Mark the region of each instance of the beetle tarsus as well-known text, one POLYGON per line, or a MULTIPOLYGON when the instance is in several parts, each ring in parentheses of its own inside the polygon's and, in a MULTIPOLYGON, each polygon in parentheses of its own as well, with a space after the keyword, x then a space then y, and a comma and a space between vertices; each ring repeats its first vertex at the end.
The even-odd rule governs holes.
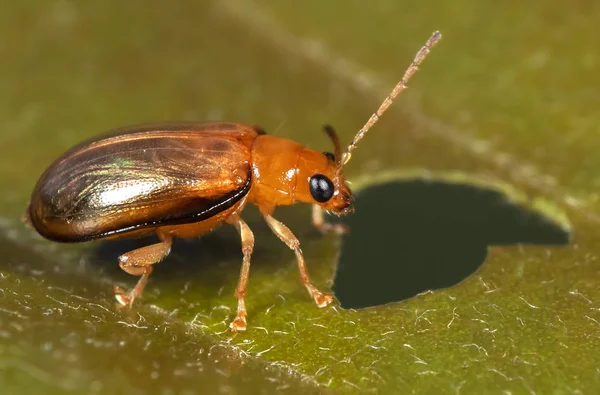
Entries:
POLYGON ((245 331, 247 328, 246 316, 236 316, 236 318, 231 322, 230 327, 231 331, 236 332, 238 332, 245 331))
POLYGON ((318 307, 325 307, 331 303, 333 299, 333 297, 320 291, 311 283, 302 252, 299 246, 299 242, 289 228, 282 223, 278 221, 270 215, 264 215, 265 220, 271 229, 289 248, 293 250, 296 256, 300 277, 303 284, 307 289, 310 295, 314 300, 318 307))
POLYGON ((327 307, 333 301, 333 297, 331 295, 323 293, 313 287, 311 291, 309 288, 309 292, 313 298, 318 307, 321 308, 327 307))
POLYGON ((114 287, 113 285, 113 291, 115 295, 115 298, 120 305, 124 307, 131 307, 135 298, 135 297, 120 287, 115 285, 114 287))
POLYGON ((323 213, 324 211, 322 207, 314 203, 312 213, 312 222, 315 227, 323 234, 327 234, 331 232, 339 235, 346 234, 350 233, 350 227, 344 224, 334 224, 326 222, 323 213))
POLYGON ((243 297, 238 299, 238 306, 236 318, 230 323, 230 329, 234 332, 246 331, 247 326, 247 322, 246 318, 247 314, 244 299, 243 297))
POLYGON ((123 306, 127 306, 131 307, 135 299, 141 295, 153 270, 153 265, 166 257, 170 252, 172 241, 172 236, 157 231, 157 234, 161 242, 140 248, 121 255, 118 259, 121 269, 129 274, 140 277, 135 287, 129 293, 117 286, 113 287, 116 300, 123 306))
POLYGON ((236 288, 235 295, 238 300, 237 315, 230 325, 230 329, 235 332, 244 331, 247 325, 246 318, 247 313, 245 305, 245 301, 246 291, 248 283, 251 258, 254 246, 254 236, 248 225, 237 215, 234 215, 226 220, 235 227, 239 234, 241 239, 243 258, 242 267, 240 272, 240 276, 238 284, 236 288))
POLYGON ((234 320, 229 324, 229 328, 233 332, 240 332, 245 331, 247 326, 246 317, 249 314, 246 310, 246 304, 243 297, 238 297, 238 311, 236 315, 234 320))
POLYGON ((137 297, 141 296, 142 292, 146 285, 149 277, 152 271, 152 266, 148 266, 144 268, 144 272, 141 276, 136 285, 130 292, 126 292, 125 290, 118 286, 113 286, 113 292, 115 293, 115 297, 118 303, 123 306, 131 308, 134 302, 137 297))

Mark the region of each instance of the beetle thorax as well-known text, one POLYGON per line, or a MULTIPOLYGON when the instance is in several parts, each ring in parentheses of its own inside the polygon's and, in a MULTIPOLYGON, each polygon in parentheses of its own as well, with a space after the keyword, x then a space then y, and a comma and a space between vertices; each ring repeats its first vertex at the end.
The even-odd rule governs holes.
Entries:
POLYGON ((298 157, 304 146, 292 140, 268 135, 261 135, 256 138, 252 147, 252 164, 253 172, 252 189, 249 198, 262 209, 273 208, 278 205, 289 205, 295 203, 295 193, 298 177, 298 157))

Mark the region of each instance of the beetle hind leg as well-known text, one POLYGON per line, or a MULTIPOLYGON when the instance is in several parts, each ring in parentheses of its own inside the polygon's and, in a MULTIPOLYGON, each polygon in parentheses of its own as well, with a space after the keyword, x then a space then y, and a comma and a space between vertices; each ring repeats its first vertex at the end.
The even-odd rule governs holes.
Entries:
POLYGON ((114 286, 115 297, 120 304, 124 306, 131 306, 136 298, 141 295, 151 273, 153 269, 152 265, 159 262, 167 256, 171 250, 172 240, 172 236, 158 233, 161 242, 136 249, 122 255, 118 258, 121 269, 130 274, 136 276, 141 276, 137 284, 129 293, 117 286, 114 286))
POLYGON ((243 261, 238 284, 235 293, 238 302, 236 318, 231 322, 230 327, 232 331, 237 332, 246 330, 247 324, 246 318, 247 314, 245 303, 246 290, 248 285, 251 256, 254 246, 254 236, 248 225, 237 215, 228 218, 227 222, 231 223, 236 229, 240 235, 242 245, 243 261))
POLYGON ((293 250, 296 256, 301 280, 303 284, 307 289, 310 295, 314 300, 318 307, 322 308, 328 306, 333 301, 333 297, 320 291, 311 283, 308 272, 298 240, 288 227, 283 224, 270 215, 263 215, 270 228, 289 248, 293 250))

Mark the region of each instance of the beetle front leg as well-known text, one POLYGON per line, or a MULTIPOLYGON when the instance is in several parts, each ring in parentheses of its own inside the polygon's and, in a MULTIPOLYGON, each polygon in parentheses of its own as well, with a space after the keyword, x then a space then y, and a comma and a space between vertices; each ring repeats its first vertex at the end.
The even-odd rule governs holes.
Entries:
POLYGON ((239 281, 235 293, 235 295, 238 300, 237 313, 236 318, 231 322, 230 327, 232 331, 237 332, 246 330, 247 324, 246 318, 247 314, 245 303, 246 290, 248 285, 251 257, 254 246, 254 235, 249 227, 239 216, 235 215, 226 220, 233 225, 239 233, 241 238, 243 258, 239 281))
POLYGON ((115 293, 115 297, 120 304, 124 306, 131 306, 136 298, 141 295, 150 275, 152 271, 152 265, 159 262, 169 254, 172 243, 172 236, 156 232, 161 242, 131 251, 122 255, 118 258, 121 269, 130 274, 136 276, 141 276, 133 290, 128 293, 116 285, 112 288, 115 293))
POLYGON ((322 207, 316 204, 313 204, 312 209, 312 223, 321 233, 326 234, 330 232, 333 232, 337 234, 345 234, 349 233, 350 228, 344 224, 334 224, 326 222, 324 216, 324 211, 322 207))
POLYGON ((334 298, 330 295, 324 294, 312 285, 305 263, 302 252, 299 245, 299 241, 287 226, 277 220, 269 214, 265 214, 264 217, 271 230, 291 249, 293 250, 296 256, 301 280, 314 300, 318 307, 325 307, 331 303, 334 298))

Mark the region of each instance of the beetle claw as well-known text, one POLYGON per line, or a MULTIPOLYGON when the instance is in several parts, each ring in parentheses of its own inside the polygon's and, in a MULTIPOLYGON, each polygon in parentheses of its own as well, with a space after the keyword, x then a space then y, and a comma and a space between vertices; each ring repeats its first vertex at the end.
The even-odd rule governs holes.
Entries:
POLYGON ((113 292, 115 293, 115 298, 120 305, 125 307, 131 307, 135 298, 135 296, 130 293, 128 293, 123 289, 120 287, 115 285, 113 288, 113 292))
POLYGON ((315 301, 315 302, 319 308, 323 308, 327 306, 333 301, 333 297, 330 295, 322 293, 318 291, 313 294, 313 297, 315 301))
POLYGON ((239 316, 239 315, 230 323, 230 327, 231 331, 236 332, 245 331, 247 327, 247 324, 245 316, 239 316))

